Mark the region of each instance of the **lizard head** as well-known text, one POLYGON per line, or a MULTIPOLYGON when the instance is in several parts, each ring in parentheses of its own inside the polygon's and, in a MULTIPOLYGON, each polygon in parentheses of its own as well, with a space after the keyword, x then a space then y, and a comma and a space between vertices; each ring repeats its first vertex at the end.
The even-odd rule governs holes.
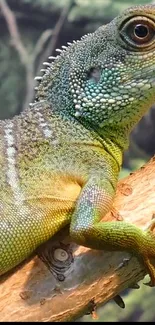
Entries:
POLYGON ((107 25, 99 27, 96 31, 81 38, 81 40, 74 43, 61 53, 45 74, 41 83, 38 93, 41 98, 47 97, 52 102, 54 107, 63 107, 64 111, 70 114, 83 123, 89 124, 97 128, 124 126, 130 130, 140 119, 155 101, 155 5, 137 6, 130 8, 124 12, 107 25))

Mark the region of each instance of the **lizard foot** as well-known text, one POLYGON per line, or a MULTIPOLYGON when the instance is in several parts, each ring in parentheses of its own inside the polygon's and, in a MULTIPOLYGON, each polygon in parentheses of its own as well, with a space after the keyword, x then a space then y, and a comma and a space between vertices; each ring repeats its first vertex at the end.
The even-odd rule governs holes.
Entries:
POLYGON ((148 283, 143 283, 146 285, 151 287, 155 286, 155 262, 154 265, 151 261, 151 258, 154 258, 155 260, 155 234, 152 233, 155 227, 155 217, 153 214, 153 217, 148 226, 147 227, 146 231, 147 239, 145 249, 146 247, 145 253, 144 251, 143 258, 144 264, 146 267, 150 276, 150 282, 148 283))

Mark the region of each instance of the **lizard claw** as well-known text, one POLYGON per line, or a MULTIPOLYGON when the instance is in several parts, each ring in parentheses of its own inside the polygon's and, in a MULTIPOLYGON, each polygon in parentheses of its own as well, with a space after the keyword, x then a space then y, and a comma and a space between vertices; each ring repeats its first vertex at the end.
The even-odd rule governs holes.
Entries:
POLYGON ((123 218, 118 211, 119 210, 115 210, 117 209, 113 207, 112 206, 111 213, 113 217, 114 218, 118 221, 122 221, 123 219, 123 218))
POLYGON ((119 307, 124 309, 125 308, 125 304, 121 296, 120 295, 116 295, 113 299, 115 302, 119 307))
POLYGON ((152 217, 151 221, 150 221, 145 230, 148 231, 152 232, 154 230, 155 226, 155 214, 153 214, 152 217))

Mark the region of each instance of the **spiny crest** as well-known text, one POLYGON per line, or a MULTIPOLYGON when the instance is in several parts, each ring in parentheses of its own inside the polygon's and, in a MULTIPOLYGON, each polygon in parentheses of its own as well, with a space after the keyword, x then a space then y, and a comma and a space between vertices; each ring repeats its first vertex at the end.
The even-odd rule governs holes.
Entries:
MULTIPOLYGON (((63 45, 60 47, 63 49, 55 49, 55 51, 59 53, 57 56, 50 56, 49 55, 48 60, 52 62, 46 62, 48 61, 43 62, 44 69, 43 67, 40 71, 42 74, 41 76, 37 76, 33 79, 38 82, 38 85, 33 89, 36 91, 37 91, 40 84, 44 75, 49 71, 51 67, 54 62, 62 53, 66 52, 68 48, 74 44, 78 43, 79 42, 81 41, 79 40, 73 40, 72 44, 71 42, 67 42, 67 46, 63 45)), ((89 34, 90 36, 90 33, 87 34, 81 37, 81 40, 85 39, 89 34)), ((30 103, 29 106, 31 107, 36 103, 34 102, 35 103, 30 103)))
MULTIPOLYGON (((38 85, 34 88, 37 92, 38 88, 38 87, 40 83, 41 82, 43 77, 45 73, 47 73, 48 69, 49 71, 51 67, 54 62, 62 53, 66 52, 66 51, 70 45, 71 46, 74 42, 75 43, 79 41, 73 41, 73 43, 67 42, 68 46, 66 46, 62 45, 62 49, 56 49, 54 50, 60 54, 56 56, 50 56, 49 55, 48 60, 52 62, 46 62, 48 61, 43 62, 43 64, 44 68, 40 70, 42 73, 42 75, 40 76, 36 76, 34 79, 34 80, 39 82, 38 85)), ((33 106, 33 103, 28 104, 31 106, 33 106)))
POLYGON ((88 33, 84 35, 81 37, 81 41, 82 40, 86 38, 88 38, 86 37, 92 34, 90 33, 88 33))

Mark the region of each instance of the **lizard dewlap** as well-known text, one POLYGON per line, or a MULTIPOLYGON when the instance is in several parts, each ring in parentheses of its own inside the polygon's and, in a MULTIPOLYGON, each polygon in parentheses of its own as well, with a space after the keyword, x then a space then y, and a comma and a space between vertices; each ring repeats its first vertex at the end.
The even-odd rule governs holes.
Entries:
POLYGON ((120 250, 131 251, 142 257, 151 279, 151 285, 155 286, 155 269, 150 259, 155 256, 155 237, 152 232, 154 220, 146 232, 125 221, 100 222, 101 218, 111 209, 115 193, 124 150, 128 147, 130 132, 155 101, 155 5, 134 6, 123 12, 106 26, 102 26, 93 33, 84 36, 78 41, 63 47, 58 56, 54 58, 52 63, 44 62, 45 69, 42 77, 37 77, 39 84, 36 90, 35 99, 30 108, 12 119, 0 122, 0 177, 1 181, 0 198, 0 274, 4 274, 24 260, 41 244, 46 241, 66 225, 68 225, 72 239, 79 244, 97 249, 120 250))

